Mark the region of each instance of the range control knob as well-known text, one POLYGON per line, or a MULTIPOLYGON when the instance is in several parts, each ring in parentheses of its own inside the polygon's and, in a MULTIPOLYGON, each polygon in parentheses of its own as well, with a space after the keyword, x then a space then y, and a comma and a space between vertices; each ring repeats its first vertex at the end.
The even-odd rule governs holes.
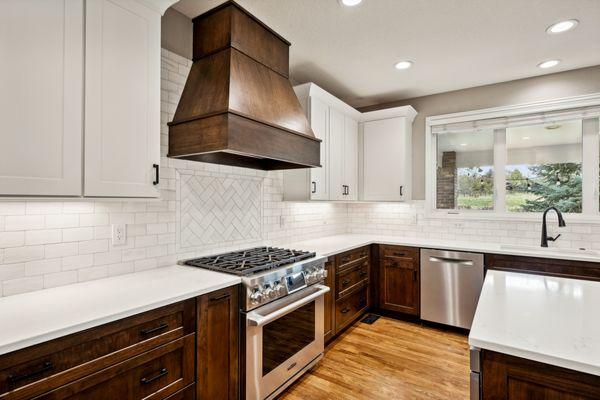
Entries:
POLYGON ((272 298, 276 297, 276 293, 273 288, 270 287, 272 286, 265 286, 265 287, 263 290, 263 294, 266 299, 272 299, 272 298))
POLYGON ((250 296, 250 301, 251 299, 252 303, 257 304, 263 301, 263 294, 261 293, 259 289, 254 289, 253 293, 250 296))
POLYGON ((284 295, 286 291, 285 285, 281 282, 276 282, 275 285, 274 289, 278 296, 284 295))

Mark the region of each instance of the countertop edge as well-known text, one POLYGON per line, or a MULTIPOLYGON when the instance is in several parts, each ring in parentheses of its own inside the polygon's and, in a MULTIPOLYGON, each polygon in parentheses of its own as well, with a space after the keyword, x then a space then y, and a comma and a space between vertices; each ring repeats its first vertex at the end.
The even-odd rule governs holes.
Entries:
POLYGON ((505 345, 494 343, 469 337, 468 344, 472 347, 491 351, 538 362, 550 365, 593 375, 600 376, 600 366, 591 365, 563 358, 513 347, 505 345))
POLYGON ((240 284, 239 278, 231 281, 217 284, 197 290, 192 291, 176 296, 163 299, 150 303, 134 307, 123 311, 73 325, 67 326, 61 329, 41 333, 35 336, 0 346, 0 356, 42 343, 63 337, 125 318, 192 298, 208 293, 228 287, 240 284))

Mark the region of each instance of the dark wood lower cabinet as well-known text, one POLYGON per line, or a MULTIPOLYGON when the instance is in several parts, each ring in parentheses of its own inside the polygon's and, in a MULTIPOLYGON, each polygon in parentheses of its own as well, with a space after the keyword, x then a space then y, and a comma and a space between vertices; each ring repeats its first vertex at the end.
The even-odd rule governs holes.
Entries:
POLYGON ((491 269, 542 275, 547 275, 568 278, 588 280, 600 281, 600 263, 580 261, 520 256, 492 254, 485 254, 485 265, 487 269, 491 269))
POLYGON ((198 329, 197 362, 198 375, 197 380, 197 400, 237 400, 239 395, 239 322, 238 287, 229 287, 200 297, 198 301, 198 329))
POLYGON ((482 400, 600 400, 600 377, 507 355, 486 350, 482 350, 482 400))
POLYGON ((420 270, 419 249, 401 246, 380 245, 379 248, 379 265, 378 282, 379 300, 378 305, 380 309, 415 315, 419 316, 420 308, 420 270))
POLYGON ((325 294, 324 299, 324 340, 327 342, 332 339, 335 333, 335 305, 334 301, 335 289, 335 264, 334 257, 330 257, 326 262, 325 267, 327 274, 324 284, 330 288, 329 292, 325 294))
POLYGON ((0 400, 60 400, 65 399, 112 400, 145 399, 149 400, 238 399, 239 391, 239 328, 238 285, 126 318, 0 356, 0 400))

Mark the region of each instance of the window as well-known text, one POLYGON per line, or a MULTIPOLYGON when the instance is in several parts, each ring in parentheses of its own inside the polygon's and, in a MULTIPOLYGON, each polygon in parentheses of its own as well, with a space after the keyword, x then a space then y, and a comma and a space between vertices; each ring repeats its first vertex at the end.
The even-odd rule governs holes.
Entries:
POLYGON ((427 208, 433 212, 477 214, 498 214, 504 218, 541 212, 553 205, 565 213, 600 216, 600 94, 595 94, 594 104, 590 105, 589 97, 584 100, 565 101, 565 108, 557 110, 553 102, 547 111, 540 104, 499 108, 427 118, 427 208), (529 107, 536 112, 527 112, 529 107))
POLYGON ((581 213, 582 209, 582 120, 573 120, 557 123, 541 124, 510 128, 506 128, 506 147, 507 151, 506 174, 506 207, 508 212, 542 212, 550 206, 557 206, 562 212, 573 213, 581 213))
POLYGON ((436 200, 438 209, 481 210, 490 210, 494 209, 493 192, 493 175, 494 167, 493 152, 494 134, 492 130, 472 131, 444 134, 439 137, 437 143, 437 193, 436 200))

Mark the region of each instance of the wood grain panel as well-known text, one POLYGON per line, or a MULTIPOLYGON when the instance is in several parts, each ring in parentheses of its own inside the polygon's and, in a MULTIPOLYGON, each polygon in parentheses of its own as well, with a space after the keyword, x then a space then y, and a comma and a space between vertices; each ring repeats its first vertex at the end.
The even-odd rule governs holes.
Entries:
POLYGON ((487 269, 492 269, 541 275, 545 275, 586 280, 600 281, 600 263, 580 261, 533 257, 529 257, 508 255, 485 254, 485 265, 487 269))
POLYGON ((483 400, 591 400, 600 398, 600 377, 524 359, 490 351, 482 350, 482 374, 483 400))

